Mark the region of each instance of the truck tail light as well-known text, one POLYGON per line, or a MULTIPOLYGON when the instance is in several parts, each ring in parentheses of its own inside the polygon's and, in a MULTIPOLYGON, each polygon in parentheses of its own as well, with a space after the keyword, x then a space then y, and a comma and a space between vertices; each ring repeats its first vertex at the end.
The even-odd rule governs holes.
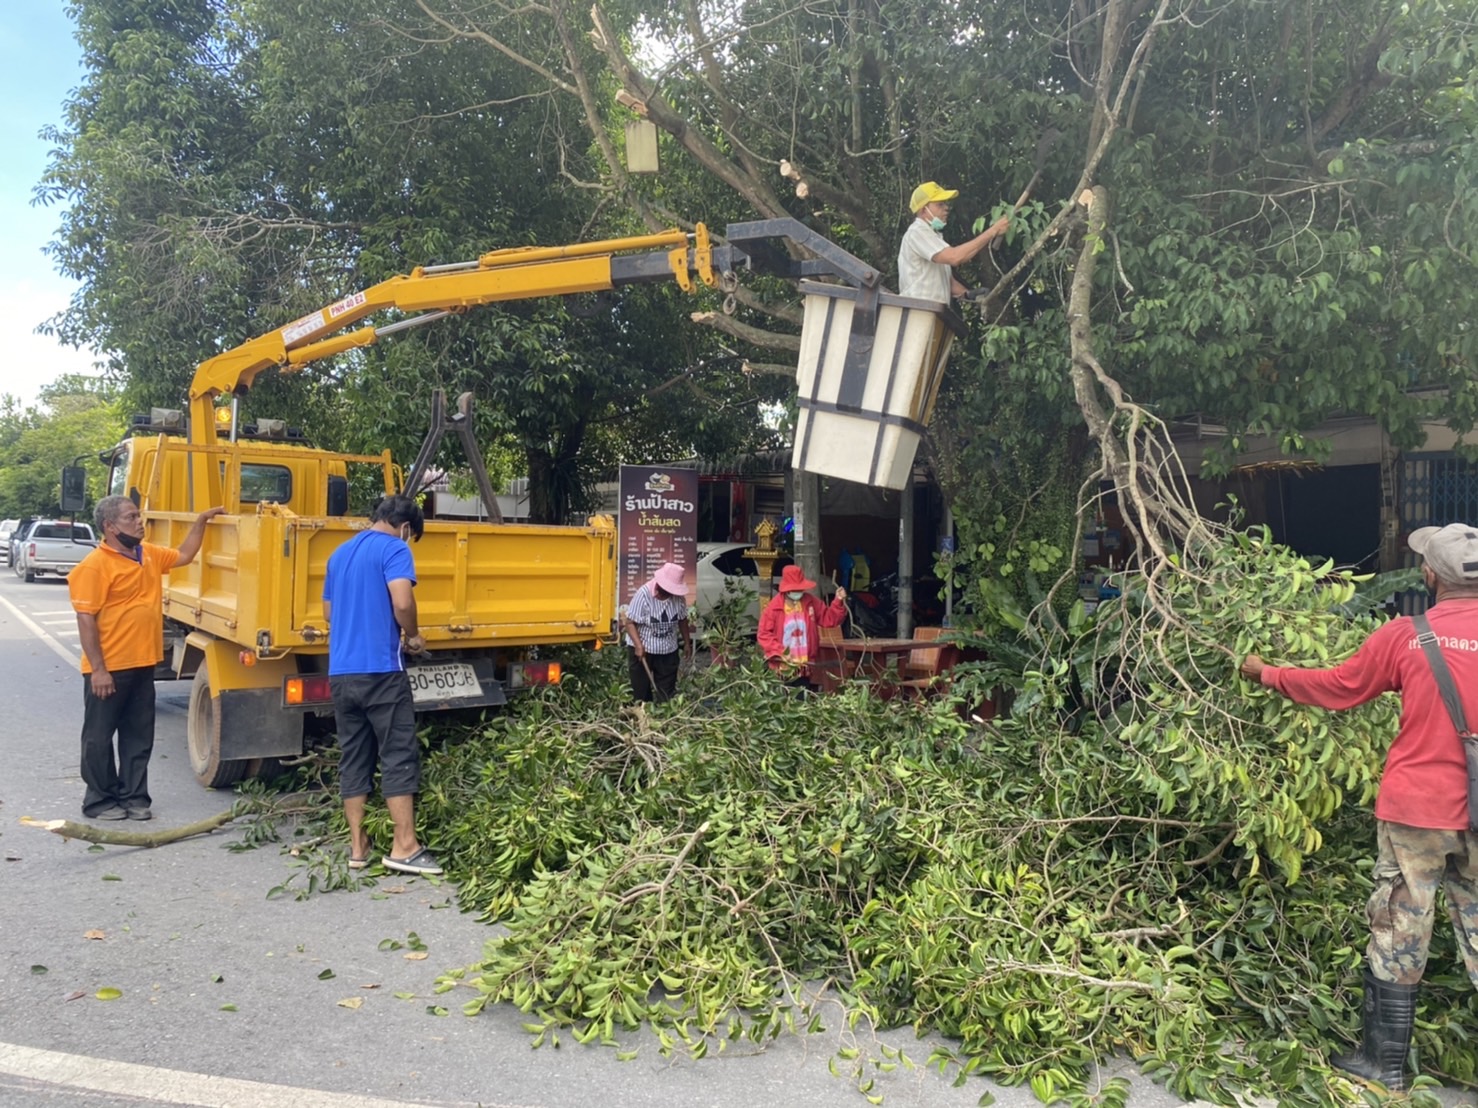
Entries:
POLYGON ((34 558, 36 555, 36 544, 33 542, 27 544, 27 556, 34 558))
POLYGON ((513 688, 521 688, 559 684, 562 676, 562 668, 560 662, 533 662, 529 663, 516 663, 510 666, 509 685, 513 688))
POLYGON ((286 678, 284 682, 284 704, 291 706, 314 706, 332 704, 332 699, 328 675, 300 675, 286 678))

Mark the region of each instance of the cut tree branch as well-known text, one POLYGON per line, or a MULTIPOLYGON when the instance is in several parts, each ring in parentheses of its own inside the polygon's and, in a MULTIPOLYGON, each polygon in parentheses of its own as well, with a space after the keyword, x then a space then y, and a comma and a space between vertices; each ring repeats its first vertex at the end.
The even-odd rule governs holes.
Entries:
POLYGON ((739 339, 765 349, 784 350, 799 353, 801 343, 800 336, 771 332, 743 323, 718 311, 693 312, 690 317, 695 324, 708 326, 739 339))
POLYGON ((236 815, 235 810, 228 810, 206 819, 176 828, 163 828, 147 831, 124 831, 91 826, 63 819, 44 821, 22 818, 21 825, 47 830, 64 838, 100 844, 152 848, 172 842, 208 833, 232 821, 236 815))

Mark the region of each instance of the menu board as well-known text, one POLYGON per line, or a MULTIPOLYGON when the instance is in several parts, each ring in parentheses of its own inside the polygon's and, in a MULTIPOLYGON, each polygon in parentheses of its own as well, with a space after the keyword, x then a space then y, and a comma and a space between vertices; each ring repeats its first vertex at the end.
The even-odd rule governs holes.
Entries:
POLYGON ((624 606, 666 561, 684 566, 689 606, 696 601, 698 471, 687 467, 621 465, 620 474, 618 606, 624 606))

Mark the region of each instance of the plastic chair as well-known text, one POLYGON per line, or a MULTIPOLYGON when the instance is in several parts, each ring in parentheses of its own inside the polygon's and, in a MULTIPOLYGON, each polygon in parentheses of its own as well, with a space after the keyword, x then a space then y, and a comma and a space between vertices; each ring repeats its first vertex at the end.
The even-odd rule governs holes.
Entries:
MULTIPOLYGON (((930 692, 943 691, 948 688, 950 670, 957 660, 957 648, 952 645, 942 647, 916 649, 910 652, 900 671, 899 688, 908 696, 922 696, 930 692)), ((923 641, 938 641, 944 633, 944 627, 920 627, 915 629, 914 638, 923 641)))

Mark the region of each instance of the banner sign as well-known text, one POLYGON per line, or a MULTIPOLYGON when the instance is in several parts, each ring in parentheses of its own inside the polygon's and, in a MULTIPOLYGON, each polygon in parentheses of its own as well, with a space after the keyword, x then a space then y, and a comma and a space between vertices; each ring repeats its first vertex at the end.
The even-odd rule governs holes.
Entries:
POLYGON ((684 566, 689 606, 696 601, 698 470, 686 467, 621 465, 620 476, 618 596, 617 606, 624 606, 666 561, 684 566))

